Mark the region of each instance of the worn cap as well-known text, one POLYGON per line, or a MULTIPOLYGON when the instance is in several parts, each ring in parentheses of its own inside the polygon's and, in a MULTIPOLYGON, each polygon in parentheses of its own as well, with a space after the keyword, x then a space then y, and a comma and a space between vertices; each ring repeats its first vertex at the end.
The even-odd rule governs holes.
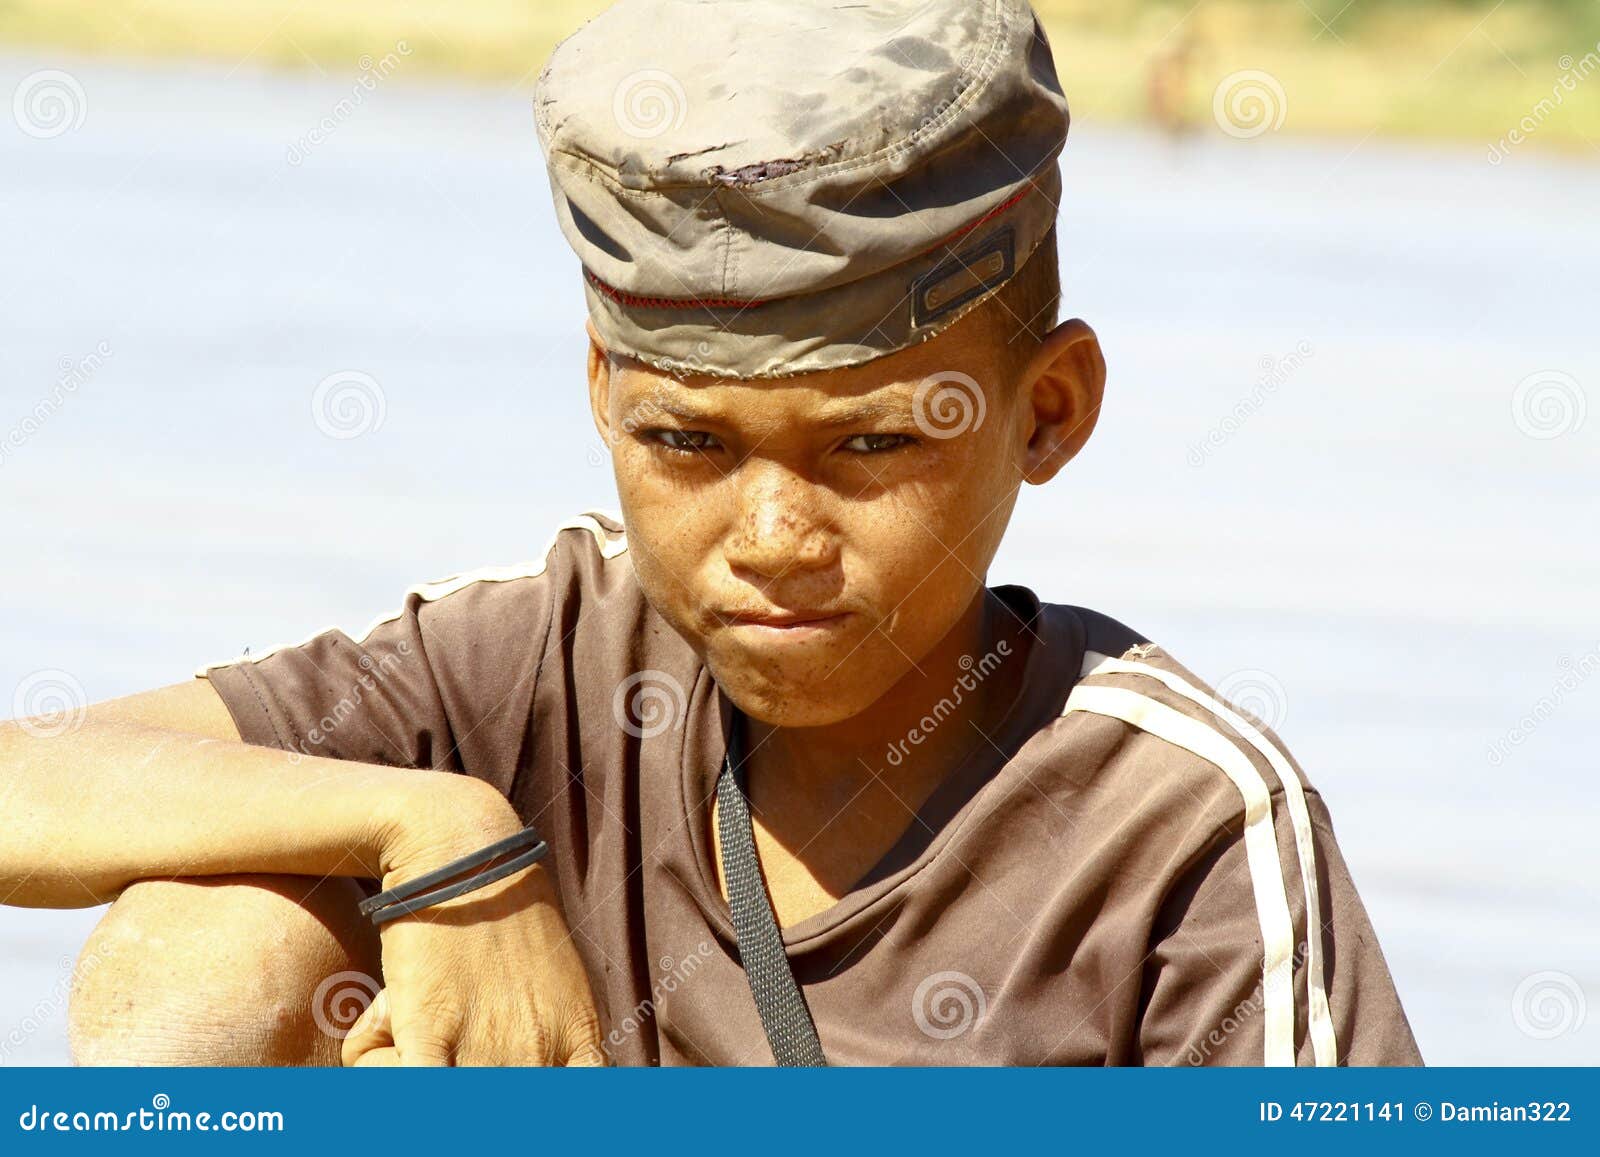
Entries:
POLYGON ((582 262, 589 315, 609 348, 669 371, 753 378, 782 376, 858 364, 930 338, 978 305, 1023 265, 1055 221, 1068 112, 1043 29, 1026 0, 878 0, 853 5, 794 0, 620 0, 557 46, 538 81, 534 106, 561 229, 582 262))

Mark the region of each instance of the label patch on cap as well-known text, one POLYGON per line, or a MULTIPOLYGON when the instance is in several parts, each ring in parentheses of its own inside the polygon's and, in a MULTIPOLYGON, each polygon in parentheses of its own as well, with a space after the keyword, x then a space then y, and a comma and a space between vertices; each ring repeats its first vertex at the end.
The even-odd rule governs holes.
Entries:
POLYGON ((978 245, 951 257, 912 283, 912 323, 915 328, 925 325, 968 302, 1009 278, 1015 269, 1014 231, 1008 225, 978 245))

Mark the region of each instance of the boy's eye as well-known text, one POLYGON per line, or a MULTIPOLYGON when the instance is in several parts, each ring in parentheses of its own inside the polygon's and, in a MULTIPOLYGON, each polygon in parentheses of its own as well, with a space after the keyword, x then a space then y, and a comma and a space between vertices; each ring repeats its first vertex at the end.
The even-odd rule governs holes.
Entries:
POLYGON ((880 434, 862 434, 853 436, 841 444, 841 448, 856 453, 875 453, 895 449, 915 441, 907 435, 878 433, 880 434))
POLYGON ((685 453, 715 449, 720 445, 715 436, 705 431, 670 429, 655 429, 647 432, 647 437, 672 450, 685 453))

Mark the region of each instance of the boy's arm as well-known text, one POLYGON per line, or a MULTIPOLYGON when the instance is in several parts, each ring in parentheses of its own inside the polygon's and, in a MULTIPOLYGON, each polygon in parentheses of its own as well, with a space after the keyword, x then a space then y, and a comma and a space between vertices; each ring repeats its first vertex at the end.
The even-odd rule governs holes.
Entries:
MULTIPOLYGON (((1223 839, 1170 893, 1146 969, 1144 1014, 1140 1028, 1140 1052, 1148 1065, 1261 1065, 1265 1063, 1266 1005, 1263 990, 1262 932, 1245 841, 1236 831, 1223 839)), ((1370 922, 1336 842, 1326 809, 1318 793, 1305 793, 1312 826, 1320 915, 1315 962, 1322 981, 1334 1044, 1331 1060, 1339 1065, 1380 1066, 1420 1065, 1422 1060, 1370 922)), ((1318 1064, 1310 1036, 1311 1000, 1303 883, 1293 869, 1282 874, 1293 925, 1292 951, 1293 1053, 1299 1066, 1318 1064)), ((1286 840, 1280 849, 1285 865, 1293 862, 1294 845, 1286 840)), ((1275 813, 1284 807, 1281 797, 1272 801, 1275 813)))
POLYGON ((490 786, 468 777, 299 755, 243 744, 223 703, 205 679, 183 684, 95 706, 81 727, 65 734, 23 721, 0 723, 0 803, 7 817, 8 835, 0 844, 0 897, 6 904, 34 907, 85 907, 106 903, 137 879, 248 873, 402 878, 424 860, 441 862, 521 827, 506 800, 490 786))
MULTIPOLYGON (((271 874, 373 877, 390 887, 520 828, 520 820, 495 788, 469 777, 300 755, 238 742, 232 718, 207 680, 197 681, 95 706, 81 727, 65 735, 22 721, 0 724, 0 801, 10 829, 0 845, 0 902, 24 906, 79 907, 105 903, 136 881, 165 877, 271 874)), ((491 886, 384 927, 383 960, 390 1017, 366 1045, 408 1063, 598 1063, 598 1029, 588 985, 544 869, 537 865, 491 886), (508 968, 526 984, 504 985, 508 968)))
POLYGON ((236 724, 207 679, 190 679, 181 683, 102 702, 92 706, 86 716, 86 722, 132 724, 185 733, 226 742, 241 741, 236 724))

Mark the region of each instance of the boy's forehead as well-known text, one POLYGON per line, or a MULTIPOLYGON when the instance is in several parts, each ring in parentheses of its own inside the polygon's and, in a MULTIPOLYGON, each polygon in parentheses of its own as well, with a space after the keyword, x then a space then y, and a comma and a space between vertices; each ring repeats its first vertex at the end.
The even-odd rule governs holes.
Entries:
POLYGON ((636 419, 654 413, 685 420, 712 417, 736 423, 743 419, 768 420, 781 415, 784 420, 826 424, 830 422, 901 416, 910 408, 918 381, 913 369, 892 358, 852 367, 765 379, 669 374, 641 362, 621 367, 613 379, 617 403, 624 414, 636 419))
POLYGON ((608 347, 669 372, 762 380, 854 366, 921 343, 975 308, 1016 272, 1053 225, 1061 183, 1056 162, 1069 121, 1044 34, 1025 0, 905 0, 841 6, 807 0, 622 0, 559 45, 538 81, 536 115, 561 229, 583 264, 588 312, 608 347))

